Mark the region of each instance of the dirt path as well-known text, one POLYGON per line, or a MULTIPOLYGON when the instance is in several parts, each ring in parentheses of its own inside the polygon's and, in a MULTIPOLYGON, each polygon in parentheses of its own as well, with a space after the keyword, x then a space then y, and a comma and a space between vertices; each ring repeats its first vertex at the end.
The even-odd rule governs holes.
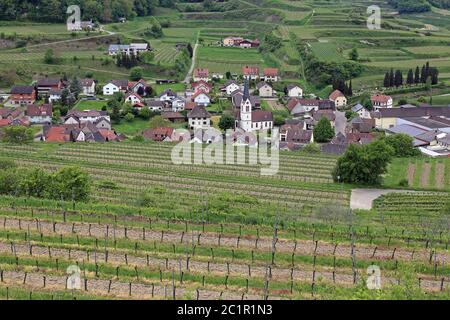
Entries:
POLYGON ((443 163, 436 163, 436 172, 435 181, 436 187, 440 189, 444 188, 445 180, 444 182, 445 176, 445 164, 443 163))
POLYGON ((407 171, 407 176, 408 184, 409 186, 413 186, 414 182, 414 176, 416 169, 416 165, 413 163, 409 163, 407 171))
POLYGON ((193 53, 191 65, 189 70, 183 82, 186 84, 190 83, 190 81, 192 77, 195 66, 198 48, 199 46, 199 42, 200 30, 197 35, 196 42, 193 49, 193 53))
POLYGON ((350 207, 353 209, 360 209, 369 210, 373 208, 373 201, 383 195, 391 193, 403 193, 412 192, 407 190, 385 189, 352 189, 350 203, 350 207))
POLYGON ((430 173, 431 165, 430 163, 424 163, 422 170, 421 181, 420 180, 421 187, 429 187, 429 177, 430 173))
MULTIPOLYGON (((142 228, 131 228, 117 227, 113 225, 78 223, 59 223, 35 219, 10 218, 2 217, 0 221, 0 226, 8 230, 29 230, 51 235, 78 235, 86 237, 94 237, 98 239, 125 239, 149 242, 162 242, 166 243, 200 245, 206 247, 218 247, 239 248, 257 251, 271 252, 274 246, 276 252, 294 253, 302 255, 333 256, 347 258, 351 257, 352 251, 352 245, 342 243, 336 244, 319 241, 296 240, 276 239, 275 245, 273 239, 268 237, 243 237, 243 238, 211 233, 172 231, 155 231, 142 228)), ((414 258, 425 262, 429 260, 430 252, 426 250, 413 250, 402 248, 397 249, 371 245, 356 244, 353 249, 356 258, 368 260, 378 259, 385 260, 395 259, 409 261, 414 258)), ((439 252, 436 257, 439 263, 450 263, 450 256, 449 252, 439 252)))

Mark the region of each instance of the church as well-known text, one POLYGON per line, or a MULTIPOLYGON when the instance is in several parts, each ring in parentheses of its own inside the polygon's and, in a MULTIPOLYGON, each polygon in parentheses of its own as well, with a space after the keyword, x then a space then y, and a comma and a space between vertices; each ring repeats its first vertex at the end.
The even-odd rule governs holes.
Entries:
POLYGON ((252 110, 256 107, 253 104, 254 99, 250 96, 249 89, 249 84, 247 80, 244 87, 243 96, 241 102, 240 107, 236 115, 236 127, 240 128, 246 132, 251 132, 261 130, 268 130, 273 128, 273 115, 270 111, 256 110, 252 110))

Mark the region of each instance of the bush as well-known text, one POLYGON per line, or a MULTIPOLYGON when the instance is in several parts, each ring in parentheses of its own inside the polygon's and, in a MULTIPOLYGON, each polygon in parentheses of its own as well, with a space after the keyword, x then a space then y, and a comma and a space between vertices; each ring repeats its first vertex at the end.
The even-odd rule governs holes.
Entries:
POLYGON ((409 185, 409 183, 407 179, 402 179, 401 181, 400 179, 399 186, 404 187, 408 187, 409 185))

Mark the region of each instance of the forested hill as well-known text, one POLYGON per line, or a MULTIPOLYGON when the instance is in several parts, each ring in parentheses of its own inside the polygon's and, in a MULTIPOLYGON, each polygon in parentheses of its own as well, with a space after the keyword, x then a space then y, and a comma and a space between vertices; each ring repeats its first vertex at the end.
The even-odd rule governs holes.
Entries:
POLYGON ((69 5, 79 5, 82 12, 82 19, 87 20, 92 19, 96 21, 107 22, 117 21, 120 17, 131 18, 139 16, 151 15, 156 6, 171 7, 175 6, 175 0, 0 0, 0 20, 14 20, 23 19, 44 22, 62 22, 66 20, 66 10, 69 5))
POLYGON ((441 8, 450 8, 450 0, 388 0, 388 3, 394 7, 399 10, 400 13, 414 13, 431 11, 431 5, 441 8))

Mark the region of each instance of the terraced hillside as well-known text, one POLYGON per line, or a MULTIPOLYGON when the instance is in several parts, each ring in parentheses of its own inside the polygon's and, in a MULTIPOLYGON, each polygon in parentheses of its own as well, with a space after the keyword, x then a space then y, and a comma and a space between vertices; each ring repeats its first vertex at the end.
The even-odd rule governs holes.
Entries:
MULTIPOLYGON (((329 176, 335 158, 317 155, 282 153, 280 174, 272 177, 261 178, 257 169, 249 166, 176 166, 170 160, 170 146, 153 143, 145 144, 123 143, 98 145, 66 144, 34 144, 26 146, 0 145, 1 159, 11 159, 20 166, 38 166, 51 171, 62 166, 77 165, 88 172, 93 182, 92 198, 87 202, 71 202, 18 197, 11 195, 0 195, 0 296, 10 299, 91 299, 96 298, 157 299, 326 299, 355 297, 358 291, 365 291, 366 270, 372 263, 381 267, 385 287, 383 294, 388 295, 407 282, 417 289, 417 297, 439 298, 448 299, 450 285, 448 216, 443 210, 446 203, 430 208, 425 199, 403 209, 401 203, 412 203, 400 196, 380 198, 374 211, 354 213, 349 210, 349 187, 333 184, 329 176), (66 291, 67 268, 75 263, 82 271, 82 290, 66 291)), ((445 194, 426 193, 427 199, 444 199, 445 194)))

